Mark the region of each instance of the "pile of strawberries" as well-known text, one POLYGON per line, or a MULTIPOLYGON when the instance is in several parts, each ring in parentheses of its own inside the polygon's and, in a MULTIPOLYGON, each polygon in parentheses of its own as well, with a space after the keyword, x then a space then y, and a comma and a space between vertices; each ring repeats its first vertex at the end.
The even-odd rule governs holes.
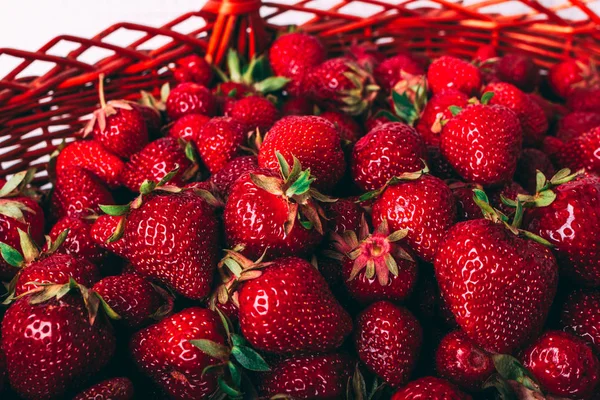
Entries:
POLYGON ((30 183, 35 171, 23 171, 0 183, 0 278, 6 283, 2 311, 0 366, 0 397, 30 399, 397 399, 600 399, 600 76, 587 60, 566 60, 543 74, 526 55, 498 55, 490 45, 480 48, 472 61, 445 55, 433 60, 403 52, 387 57, 370 44, 360 44, 331 59, 317 38, 298 32, 278 37, 265 55, 245 62, 232 50, 222 71, 194 54, 172 64, 173 81, 159 100, 144 92, 140 103, 104 99, 102 76, 99 86, 100 103, 78 141, 65 143, 48 165, 54 189, 42 194, 30 183))

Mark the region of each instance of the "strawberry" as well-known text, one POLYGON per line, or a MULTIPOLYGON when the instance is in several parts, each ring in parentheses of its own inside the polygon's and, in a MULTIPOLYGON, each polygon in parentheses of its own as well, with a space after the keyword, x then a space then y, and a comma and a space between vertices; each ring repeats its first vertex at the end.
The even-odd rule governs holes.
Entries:
POLYGON ((141 184, 146 180, 158 181, 162 179, 170 172, 177 168, 179 168, 171 183, 176 185, 180 185, 186 180, 193 171, 192 161, 187 157, 189 149, 184 149, 182 145, 177 139, 170 137, 165 137, 150 143, 139 152, 133 155, 123 169, 121 178, 123 185, 133 192, 139 192, 141 184))
POLYGON ((257 129, 261 132, 267 132, 280 117, 280 113, 276 106, 268 99, 264 97, 256 95, 250 95, 230 103, 229 109, 225 113, 243 126, 247 132, 255 132, 257 129))
POLYGON ((416 75, 423 75, 425 71, 422 64, 413 58, 408 54, 398 54, 384 60, 378 64, 373 73, 378 84, 383 88, 389 91, 400 81, 406 79, 407 76, 416 75))
POLYGON ((473 57, 474 61, 481 62, 486 61, 490 59, 496 58, 498 55, 496 48, 492 45, 481 45, 477 50, 473 57))
POLYGON ((592 87, 590 88, 576 88, 572 90, 569 94, 567 98, 567 107, 574 111, 584 111, 597 112, 600 108, 600 87, 592 87))
POLYGON ((473 199, 473 189, 482 189, 481 185, 460 182, 456 182, 449 185, 452 190, 456 203, 458 221, 464 221, 482 218, 482 211, 473 199))
POLYGON ((468 103, 468 96, 462 92, 451 88, 442 91, 433 95, 426 105, 415 127, 417 131, 421 134, 425 142, 429 146, 439 146, 442 127, 452 116, 449 106, 466 107, 468 103))
POLYGON ((600 207, 600 178, 592 176, 583 176, 570 181, 574 177, 569 175, 569 171, 561 170, 548 183, 544 178, 542 188, 538 187, 538 197, 542 194, 549 197, 552 203, 530 209, 526 214, 527 228, 534 233, 541 236, 552 244, 560 265, 562 273, 580 284, 588 286, 600 286, 600 250, 598 246, 600 237, 600 207))
POLYGON ((120 378, 112 378, 101 382, 83 391, 73 398, 73 400, 132 400, 134 397, 134 388, 132 382, 127 378, 122 377, 120 378))
POLYGON ((315 178, 315 187, 329 193, 345 173, 345 163, 344 156, 341 146, 340 135, 333 124, 322 118, 314 116, 289 116, 281 119, 269 130, 259 151, 258 160, 260 167, 275 170, 279 169, 279 164, 275 153, 280 152, 288 163, 293 163, 293 157, 297 157, 303 167, 310 170, 311 175, 315 178))
POLYGON ((287 87, 287 91, 294 96, 304 96, 307 92, 307 76, 311 68, 316 66, 323 62, 326 56, 325 49, 317 37, 302 33, 297 32, 279 36, 272 44, 269 51, 269 61, 272 69, 276 75, 285 77, 291 80, 287 87))
POLYGON ((178 83, 192 82, 200 85, 207 86, 211 83, 213 76, 213 71, 211 65, 202 57, 196 54, 191 54, 175 61, 175 66, 173 69, 173 76, 178 83))
MULTIPOLYGON (((30 170, 17 173, 10 179, 6 181, 0 179, 0 240, 1 246, 9 246, 13 248, 20 246, 20 235, 19 230, 25 232, 29 232, 35 242, 41 244, 44 240, 44 212, 37 202, 32 198, 27 196, 29 190, 27 186, 33 177, 35 172, 34 170, 30 170)), ((8 281, 12 279, 18 269, 6 262, 0 257, 0 279, 8 281)))
POLYGON ((520 153, 523 137, 521 125, 515 113, 506 107, 497 105, 491 106, 481 104, 467 107, 461 111, 443 127, 441 138, 441 153, 464 179, 486 185, 496 185, 510 181, 516 169, 517 160, 520 153))
POLYGON ((56 178, 51 196, 50 206, 52 215, 54 219, 58 220, 65 217, 82 217, 92 213, 101 211, 99 205, 107 205, 114 204, 113 196, 104 183, 92 173, 80 167, 67 167, 56 178))
POLYGON ((319 114, 320 117, 325 119, 329 121, 334 124, 338 130, 340 134, 341 140, 345 142, 353 143, 357 142, 362 135, 362 130, 358 123, 350 116, 344 113, 336 111, 332 111, 328 110, 319 114))
POLYGON ((341 235, 346 231, 357 231, 361 223, 362 216, 364 215, 364 211, 357 203, 350 199, 339 199, 335 202, 330 203, 326 203, 322 206, 328 218, 328 230, 331 232, 335 232, 341 235))
POLYGON ((449 88, 455 89, 464 93, 469 96, 476 94, 479 90, 482 82, 481 78, 481 74, 478 68, 467 62, 451 56, 442 56, 434 61, 430 66, 427 73, 427 84, 431 91, 435 94, 449 88))
POLYGON ((361 189, 367 191, 381 188, 392 178, 402 174, 418 171, 423 167, 423 162, 427 157, 426 148, 422 138, 411 126, 398 122, 392 122, 383 125, 371 131, 357 142, 353 149, 351 163, 352 178, 361 189))
POLYGON ((374 84, 374 79, 369 72, 361 68, 353 61, 347 58, 340 57, 327 60, 312 69, 309 74, 307 84, 310 89, 310 95, 317 103, 337 108, 350 115, 358 115, 362 114, 369 109, 377 96, 379 90, 378 86, 374 84))
POLYGON ((538 85, 540 78, 539 68, 536 66, 531 57, 519 54, 510 53, 500 57, 500 58, 495 65, 496 75, 499 80, 515 86, 525 92, 532 92, 538 85))
POLYGON ((441 154, 441 150, 439 146, 427 146, 428 156, 428 164, 431 170, 431 174, 441 179, 448 180, 460 179, 460 177, 453 168, 445 157, 441 154))
POLYGON ((596 353, 600 353, 600 291, 589 289, 579 289, 573 291, 568 295, 561 308, 560 317, 560 327, 565 331, 574 334, 592 345, 596 353))
POLYGON ((307 352, 325 352, 337 349, 352 330, 352 319, 334 298, 324 279, 310 263, 298 258, 290 257, 275 260, 259 270, 260 275, 254 279, 244 281, 238 293, 240 325, 244 337, 257 349, 278 354, 295 354, 307 352))
POLYGON ((417 265, 407 249, 396 243, 407 235, 406 229, 390 233, 386 219, 381 223, 373 233, 369 233, 369 228, 363 216, 358 232, 347 231, 342 234, 332 233, 336 250, 340 253, 342 264, 342 273, 348 293, 361 304, 369 304, 381 300, 400 302, 404 300, 411 294, 417 278, 417 265))
POLYGON ((246 137, 246 132, 243 124, 229 117, 214 117, 199 128, 198 132, 193 138, 198 150, 199 155, 205 165, 212 174, 216 173, 239 154, 241 150, 240 147, 245 143, 246 137))
POLYGON ((299 116, 306 115, 312 115, 314 108, 313 103, 307 96, 300 97, 288 97, 281 107, 282 111, 282 115, 286 116, 295 115, 299 116))
POLYGON ((203 339, 221 344, 225 343, 223 328, 218 316, 215 312, 198 307, 192 307, 170 316, 155 324, 139 331, 132 336, 130 344, 131 352, 135 361, 140 369, 164 389, 172 398, 192 400, 209 397, 217 387, 217 377, 213 374, 204 374, 202 370, 211 365, 216 364, 218 360, 206 354, 189 341, 203 339))
POLYGON ((571 334, 560 331, 549 331, 540 336, 536 341, 523 351, 522 358, 523 364, 538 380, 542 388, 549 394, 564 397, 582 399, 590 399, 600 388, 600 362, 593 353, 591 348, 581 339, 571 334))
POLYGON ((457 330, 446 335, 442 340, 436 351, 436 369, 440 377, 447 379, 451 382, 464 389, 470 391, 481 391, 483 383, 495 372, 494 364, 489 353, 479 347, 474 343, 461 331, 457 330))
POLYGON ((600 126, 600 112, 578 111, 569 113, 559 120, 556 135, 557 138, 563 141, 567 141, 583 134, 595 127, 600 126))
POLYGON ((369 42, 365 42, 355 45, 351 45, 348 49, 346 55, 353 60, 359 65, 363 68, 368 70, 372 70, 381 62, 385 60, 385 55, 379 49, 375 44, 369 42))
POLYGON ((297 356, 283 360, 274 365, 271 371, 264 374, 260 377, 260 394, 269 398, 276 395, 287 395, 295 399, 309 399, 322 400, 340 398, 344 396, 348 380, 352 374, 353 362, 347 355, 335 354, 297 356))
POLYGON ((200 114, 208 116, 212 116, 215 114, 217 105, 216 100, 212 93, 204 86, 195 83, 187 82, 178 84, 175 88, 170 91, 166 103, 166 112, 169 119, 174 121, 188 114, 200 114))
POLYGON ((97 316, 98 306, 102 303, 98 295, 72 282, 62 285, 49 285, 43 290, 17 299, 7 310, 2 323, 2 348, 6 356, 8 377, 12 388, 21 396, 28 399, 49 399, 62 397, 67 391, 80 385, 93 376, 109 361, 115 351, 115 338, 109 322, 101 315, 97 316))
POLYGON ((392 231, 407 229, 406 243, 412 248, 419 257, 429 262, 433 260, 439 246, 447 231, 454 223, 456 219, 456 208, 452 191, 443 181, 427 174, 415 178, 417 179, 403 181, 387 186, 373 204, 372 211, 374 226, 380 225, 384 219, 388 221, 389 226, 392 231))
POLYGON ((550 176, 554 175, 555 169, 549 157, 543 152, 537 149, 528 148, 523 150, 518 160, 516 172, 514 178, 522 187, 530 193, 534 193, 536 188, 536 171, 541 171, 546 176, 550 176))
POLYGON ((201 127, 211 119, 210 117, 200 114, 188 114, 176 120, 170 128, 168 132, 168 136, 173 137, 177 139, 181 139, 188 142, 197 137, 201 127))
POLYGON ((410 383, 406 386, 398 391, 393 395, 391 400, 471 400, 472 397, 462 392, 456 387, 445 380, 433 377, 423 377, 410 383))
POLYGON ((82 132, 84 138, 91 134, 92 138, 100 143, 109 151, 122 158, 127 159, 133 154, 141 150, 148 142, 148 130, 144 116, 137 105, 135 106, 124 100, 114 100, 107 103, 105 99, 103 82, 105 77, 101 74, 99 88, 100 108, 94 111, 92 117, 82 132))
MULTIPOLYGON (((499 210, 504 214, 510 216, 514 213, 515 209, 512 207, 507 205, 503 202, 502 198, 510 199, 514 199, 521 195, 527 195, 527 193, 517 182, 512 182, 505 185, 489 190, 489 200, 491 205, 495 208, 499 210)), ((481 217, 481 214, 478 216, 481 217)))
POLYGON ((390 302, 380 301, 370 305, 356 318, 355 345, 359 358, 367 368, 382 378, 390 385, 394 387, 401 386, 407 382, 415 366, 419 353, 422 340, 422 331, 418 321, 407 309, 397 306, 390 302))
POLYGON ((243 247, 242 253, 248 257, 255 259, 267 251, 270 258, 293 255, 305 255, 311 252, 320 242, 324 233, 322 218, 325 216, 319 202, 330 202, 334 200, 321 194, 310 186, 314 180, 308 170, 302 171, 298 159, 294 158, 294 165, 291 169, 281 154, 277 153, 281 168, 279 176, 271 170, 256 170, 241 176, 232 187, 225 208, 223 217, 226 239, 230 248, 243 247))
POLYGON ((99 142, 92 140, 86 141, 76 141, 69 144, 60 152, 56 159, 56 175, 59 176, 69 174, 66 170, 70 167, 78 167, 86 170, 94 174, 103 182, 112 188, 120 186, 120 177, 125 166, 124 162, 117 156, 102 146, 99 142))
POLYGON ((102 215, 94 223, 92 230, 92 237, 98 244, 124 258, 132 264, 135 270, 142 274, 156 279, 172 288, 178 293, 191 299, 200 299, 208 295, 218 255, 218 227, 213 208, 200 197, 188 190, 184 190, 171 186, 163 188, 174 192, 162 191, 164 181, 158 185, 149 182, 142 185, 142 195, 129 205, 107 207, 103 209, 113 215, 102 215), (159 190, 151 192, 157 185, 159 190))
POLYGON ((556 64, 549 70, 548 79, 551 87, 555 94, 562 98, 566 98, 574 87, 590 87, 598 80, 598 73, 590 66, 579 60, 569 59, 557 64, 556 64))
POLYGON ((594 174, 600 174, 600 125, 582 134, 567 141, 563 142, 555 138, 553 142, 545 141, 544 145, 546 146, 551 142, 555 149, 550 151, 550 156, 562 168, 578 169, 582 168, 594 174))
POLYGON ((233 159, 217 172, 210 177, 210 181, 216 186, 222 196, 228 197, 232 187, 239 177, 240 178, 244 174, 258 169, 258 162, 256 156, 241 156, 233 159))
POLYGON ((548 121, 543 110, 539 105, 523 92, 516 87, 508 83, 500 82, 487 85, 482 92, 492 92, 493 95, 487 104, 503 106, 513 111, 517 116, 521 124, 523 135, 523 142, 524 146, 539 146, 542 142, 548 130, 548 121))
POLYGON ((93 241, 91 233, 92 222, 82 218, 76 217, 64 217, 57 222, 48 234, 52 241, 58 240, 62 232, 68 229, 69 231, 64 243, 57 249, 57 253, 71 255, 86 260, 95 264, 100 264, 106 257, 106 252, 93 241))
POLYGON ((544 240, 517 227, 522 219, 522 207, 517 209, 513 224, 509 224, 491 207, 484 192, 479 190, 475 192, 477 204, 482 208, 487 219, 479 219, 457 223, 448 232, 437 253, 434 263, 436 276, 443 299, 452 312, 459 326, 476 345, 488 351, 507 353, 513 351, 524 344, 541 330, 556 292, 558 277, 558 266, 550 250, 536 241, 548 244, 544 240), (517 235, 526 235, 536 240, 524 239, 517 235))
POLYGON ((111 276, 102 279, 93 286, 93 290, 100 294, 110 307, 119 314, 129 327, 138 328, 147 323, 153 320, 159 320, 171 312, 173 300, 169 294, 163 289, 153 284, 142 276, 136 273, 124 273, 123 275, 111 276))

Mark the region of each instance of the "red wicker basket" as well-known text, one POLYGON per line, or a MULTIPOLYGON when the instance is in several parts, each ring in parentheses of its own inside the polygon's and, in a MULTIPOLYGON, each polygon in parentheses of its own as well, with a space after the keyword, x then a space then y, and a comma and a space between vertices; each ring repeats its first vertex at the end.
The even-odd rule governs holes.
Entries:
POLYGON ((0 54, 21 58, 22 62, 0 82, 0 178, 33 165, 38 169, 38 183, 48 182, 45 170, 48 157, 64 139, 77 137, 90 114, 97 106, 96 82, 101 73, 110 79, 106 89, 107 98, 136 98, 141 89, 157 93, 162 84, 171 80, 169 63, 189 53, 199 53, 216 63, 221 62, 227 49, 233 47, 248 55, 261 52, 278 30, 283 29, 280 21, 297 21, 303 30, 319 36, 332 52, 340 51, 347 45, 367 40, 373 41, 385 51, 401 48, 435 57, 443 52, 468 57, 482 44, 489 43, 501 51, 524 52, 545 69, 562 58, 575 57, 600 59, 600 17, 593 9, 596 4, 591 0, 518 0, 484 0, 479 2, 440 0, 331 0, 264 2, 257 0, 209 0, 202 10, 186 14, 159 28, 119 22, 90 39, 64 35, 53 39, 36 52, 0 48, 0 54), (136 31, 143 36, 124 48, 115 46, 105 39, 120 30, 136 31), (81 55, 94 47, 114 52, 110 56, 92 65, 81 61, 81 55), (46 61, 54 64, 50 71, 41 76, 23 76, 22 72, 35 61, 46 61), (63 58, 52 55, 53 49, 66 43, 74 44, 78 47, 63 58), (157 36, 169 37, 169 43, 147 51, 151 40, 157 36), (178 26, 191 23, 195 27, 187 34, 180 33, 178 26))

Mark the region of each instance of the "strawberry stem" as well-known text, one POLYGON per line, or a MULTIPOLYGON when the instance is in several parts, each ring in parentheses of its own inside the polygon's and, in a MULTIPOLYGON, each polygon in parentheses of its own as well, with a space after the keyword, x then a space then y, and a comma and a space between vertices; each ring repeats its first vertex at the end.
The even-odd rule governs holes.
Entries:
POLYGON ((107 104, 106 105, 106 101, 104 91, 104 78, 105 76, 102 72, 99 76, 99 84, 98 88, 99 92, 99 96, 101 108, 105 108, 107 104))

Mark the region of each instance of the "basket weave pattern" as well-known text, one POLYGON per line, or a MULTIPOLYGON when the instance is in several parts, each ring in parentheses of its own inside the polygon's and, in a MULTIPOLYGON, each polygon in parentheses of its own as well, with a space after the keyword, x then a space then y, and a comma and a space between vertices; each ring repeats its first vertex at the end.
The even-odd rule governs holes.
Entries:
POLYGON ((525 0, 516 1, 486 0, 472 4, 466 2, 407 0, 371 0, 315 1, 262 2, 258 0, 210 0, 201 11, 185 14, 159 28, 119 22, 90 39, 64 35, 53 39, 36 52, 0 48, 0 55, 19 57, 23 61, 0 82, 0 178, 30 166, 39 168, 38 182, 48 181, 44 171, 48 157, 64 139, 78 137, 86 119, 98 105, 96 83, 101 73, 108 78, 105 90, 108 99, 137 99, 140 89, 158 94, 160 86, 172 78, 168 65, 178 58, 191 53, 204 54, 210 62, 221 63, 229 46, 248 56, 261 52, 281 27, 279 21, 302 20, 302 30, 319 36, 331 51, 340 52, 348 45, 370 40, 387 52, 403 49, 433 57, 446 53, 464 57, 472 55, 481 44, 491 44, 501 51, 521 52, 529 55, 542 67, 546 68, 567 57, 591 58, 600 61, 600 17, 594 10, 599 5, 590 0, 569 0, 550 6, 547 1, 525 0), (106 38, 120 30, 135 31, 142 36, 126 47, 115 46, 106 38), (82 62, 79 57, 91 48, 100 48, 114 53, 94 64, 82 62), (54 64, 50 71, 41 76, 23 76, 22 72, 37 60, 54 64), (78 46, 65 57, 53 56, 53 50, 66 42, 78 46), (152 40, 159 36, 169 38, 167 43, 155 48, 148 49, 152 40), (507 3, 514 3, 521 12, 514 15, 506 15, 507 3), (185 35, 177 30, 183 24, 194 25, 185 35))

